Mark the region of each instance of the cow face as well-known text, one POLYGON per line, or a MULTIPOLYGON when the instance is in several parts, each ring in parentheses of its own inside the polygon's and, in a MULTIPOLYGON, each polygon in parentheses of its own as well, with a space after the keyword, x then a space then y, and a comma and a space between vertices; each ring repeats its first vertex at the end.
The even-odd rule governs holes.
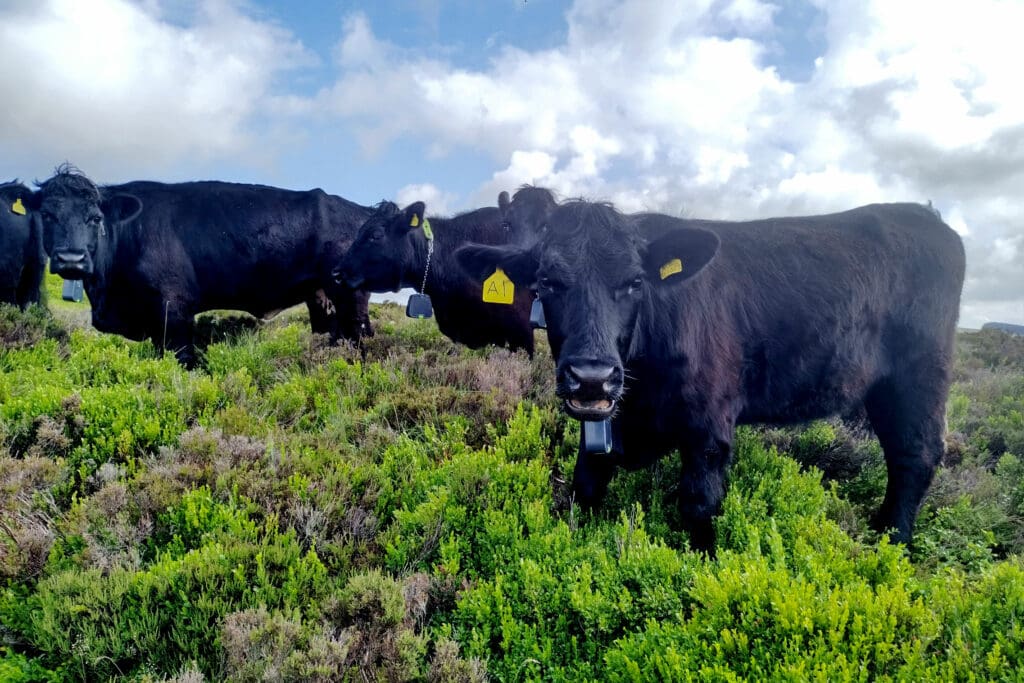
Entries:
POLYGON ((337 283, 346 283, 350 288, 374 291, 396 291, 410 284, 403 278, 416 267, 416 251, 413 241, 413 234, 422 233, 422 226, 425 219, 425 203, 416 202, 401 210, 392 202, 382 202, 360 228, 354 241, 341 263, 332 273, 337 283))
POLYGON ((557 205, 552 192, 544 188, 529 186, 523 186, 515 193, 510 201, 507 193, 503 192, 499 194, 498 206, 501 213, 503 222, 511 228, 515 234, 535 236, 542 233, 547 223, 548 216, 553 212, 557 205))
POLYGON ((80 279, 93 275, 100 240, 107 238, 107 226, 135 218, 141 210, 141 202, 135 197, 120 195, 104 199, 99 189, 88 178, 71 170, 60 169, 55 176, 42 184, 39 191, 33 196, 33 206, 38 212, 43 223, 44 245, 51 258, 51 271, 66 279, 80 279))
POLYGON ((547 227, 536 246, 528 251, 511 247, 465 247, 456 254, 464 268, 479 277, 500 267, 518 284, 535 287, 544 309, 549 342, 556 362, 557 395, 564 400, 566 412, 577 419, 598 420, 612 416, 623 393, 626 368, 640 344, 641 332, 658 334, 640 324, 643 317, 652 318, 658 308, 667 306, 673 296, 679 296, 679 285, 698 273, 715 255, 720 241, 712 232, 681 227, 647 243, 632 222, 608 205, 574 201, 556 207, 547 217, 547 227))

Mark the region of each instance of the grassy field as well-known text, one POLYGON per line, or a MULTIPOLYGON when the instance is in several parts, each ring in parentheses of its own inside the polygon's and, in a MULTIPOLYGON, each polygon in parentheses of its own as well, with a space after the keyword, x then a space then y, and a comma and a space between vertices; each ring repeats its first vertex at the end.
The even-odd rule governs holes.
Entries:
POLYGON ((503 350, 470 351, 441 337, 432 321, 407 321, 397 306, 373 307, 377 334, 360 349, 330 345, 309 333, 300 309, 268 323, 224 326, 212 318, 202 367, 190 373, 144 344, 86 330, 87 306, 59 301, 59 280, 48 279, 52 314, 0 309, 0 681, 140 681, 821 680, 1023 680, 1024 670, 1024 340, 999 333, 962 333, 949 414, 948 452, 919 518, 915 545, 910 551, 869 533, 866 521, 884 492, 884 464, 876 440, 857 422, 822 421, 794 429, 741 429, 714 559, 692 553, 674 515, 673 487, 679 464, 670 456, 650 470, 617 477, 605 508, 587 515, 569 503, 568 489, 579 427, 561 413, 552 396, 552 365, 544 343, 534 360, 503 350))

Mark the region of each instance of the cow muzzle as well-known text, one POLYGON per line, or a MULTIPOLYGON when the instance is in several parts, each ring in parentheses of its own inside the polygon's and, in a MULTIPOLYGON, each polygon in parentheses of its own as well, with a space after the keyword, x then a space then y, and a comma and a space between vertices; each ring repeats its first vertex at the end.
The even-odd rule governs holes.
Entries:
POLYGON ((558 374, 558 394, 564 401, 566 412, 572 417, 582 420, 604 420, 612 415, 622 394, 623 384, 623 370, 618 364, 591 360, 573 360, 562 365, 558 374))
POLYGON ((352 289, 357 289, 365 282, 365 278, 360 275, 350 272, 343 264, 333 269, 331 273, 332 278, 335 283, 341 285, 346 285, 352 289))
POLYGON ((57 250, 51 255, 50 264, 51 272, 60 276, 65 279, 79 279, 92 274, 93 270, 91 262, 86 252, 74 250, 57 250))

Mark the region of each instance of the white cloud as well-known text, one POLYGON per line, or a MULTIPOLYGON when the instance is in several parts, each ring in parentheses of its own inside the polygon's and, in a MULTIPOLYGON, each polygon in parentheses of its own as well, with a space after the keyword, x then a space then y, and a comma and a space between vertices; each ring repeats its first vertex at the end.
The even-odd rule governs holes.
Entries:
MULTIPOLYGON (((0 11, 0 82, 16 85, 17 106, 5 106, 0 112, 0 130, 8 154, 50 159, 48 167, 68 158, 104 181, 122 174, 129 160, 136 174, 184 160, 196 161, 241 156, 251 159, 270 158, 272 141, 254 135, 251 125, 253 116, 279 104, 273 93, 275 77, 283 71, 310 63, 313 58, 284 30, 249 18, 228 0, 204 2, 188 26, 165 22, 156 3, 137 4, 123 0, 50 0, 46 2, 21 2, 0 11)), ((279 103, 287 109, 287 98, 279 103)))
POLYGON ((489 152, 502 167, 469 198, 491 204, 497 192, 526 182, 550 186, 564 196, 610 198, 626 210, 657 209, 690 215, 732 218, 839 210, 874 201, 931 201, 966 239, 969 262, 963 322, 976 325, 987 301, 1020 296, 1024 270, 1015 256, 1024 208, 1024 93, 1017 74, 1024 52, 1016 34, 1024 21, 1024 5, 990 0, 970 4, 839 0, 823 4, 827 45, 807 83, 786 82, 768 62, 775 6, 754 0, 622 3, 611 0, 577 0, 568 14, 568 39, 558 48, 532 52, 506 48, 483 70, 465 70, 438 59, 408 57, 377 38, 366 38, 366 21, 353 21, 343 42, 361 40, 389 58, 344 66, 336 85, 318 98, 330 111, 364 125, 364 145, 379 151, 400 135, 428 138, 431 154, 444 155, 465 147, 489 152))
MULTIPOLYGON (((0 77, 17 99, 0 111, 0 134, 6 154, 72 160, 104 180, 130 169, 133 178, 175 162, 222 158, 250 164, 275 158, 284 139, 302 135, 304 116, 355 134, 370 165, 401 143, 401 154, 429 159, 454 158, 464 150, 487 154, 495 170, 476 190, 456 199, 439 180, 401 189, 399 198, 424 199, 439 213, 494 202, 497 193, 527 183, 550 186, 562 195, 610 199, 624 209, 724 218, 832 211, 874 201, 931 201, 964 238, 969 260, 962 321, 974 327, 990 316, 1019 312, 1024 275, 1019 256, 1024 244, 1024 94, 1018 71, 1024 60, 1024 3, 993 0, 959 3, 875 0, 812 0, 822 13, 825 45, 807 82, 788 82, 770 62, 778 56, 778 5, 764 0, 643 1, 576 0, 567 14, 568 34, 562 45, 529 51, 508 46, 489 49, 490 61, 473 69, 451 61, 444 50, 426 54, 388 41, 359 12, 345 17, 333 58, 334 79, 312 98, 296 95, 280 77, 312 59, 295 37, 275 25, 255 20, 231 0, 203 0, 196 15, 169 21, 163 0, 16 1, 0 8, 0 77)), ((420 7, 425 21, 441 21, 432 0, 420 7)))
POLYGON ((731 23, 736 29, 754 32, 761 32, 770 28, 772 24, 772 17, 777 10, 775 6, 755 0, 732 0, 722 12, 722 19, 731 23))
POLYGON ((455 199, 454 195, 444 191, 431 183, 407 185, 399 189, 396 194, 395 201, 397 205, 403 208, 417 201, 424 201, 427 214, 433 216, 447 216, 451 214, 451 206, 455 199))

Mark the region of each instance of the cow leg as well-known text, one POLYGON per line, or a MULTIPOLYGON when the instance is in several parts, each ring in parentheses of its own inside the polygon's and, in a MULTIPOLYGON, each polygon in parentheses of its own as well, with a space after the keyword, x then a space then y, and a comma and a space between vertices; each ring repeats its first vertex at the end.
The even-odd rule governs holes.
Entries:
POLYGON ((194 313, 183 309, 180 305, 165 301, 161 311, 162 317, 159 333, 152 337, 157 347, 163 352, 172 351, 183 366, 189 369, 195 368, 197 364, 194 342, 194 313))
POLYGON ((173 327, 169 327, 165 350, 173 351, 178 361, 188 369, 194 369, 197 365, 193 334, 193 325, 191 321, 178 321, 173 327))
POLYGON ((369 305, 370 291, 359 290, 354 293, 355 307, 355 317, 358 322, 358 333, 359 337, 370 337, 374 336, 374 332, 369 314, 369 305))
POLYGON ((337 325, 337 312, 334 304, 323 289, 319 289, 306 300, 312 332, 316 334, 330 334, 332 339, 337 337, 336 329, 337 325))
POLYGON ((945 408, 949 379, 942 373, 935 373, 934 368, 929 372, 922 372, 919 376, 927 379, 909 382, 895 379, 883 380, 872 389, 865 403, 870 421, 884 451, 888 476, 886 492, 881 506, 873 521, 873 526, 880 531, 890 531, 893 541, 909 544, 918 510, 944 452, 945 408))
POLYGON ((352 340, 357 340, 363 337, 373 336, 373 331, 369 316, 369 292, 358 290, 353 290, 343 286, 337 286, 333 292, 333 299, 337 313, 337 330, 334 335, 334 339, 341 337, 352 340))
POLYGON ((691 442, 693 446, 680 448, 683 464, 679 488, 679 507, 683 526, 690 536, 690 544, 693 549, 713 553, 715 540, 713 518, 719 514, 726 491, 726 476, 732 453, 731 438, 717 438, 708 433, 691 442))
POLYGON ((27 308, 30 304, 37 304, 41 303, 41 291, 42 283, 45 271, 45 261, 37 263, 33 263, 26 266, 22 273, 18 287, 17 296, 18 305, 23 309, 27 308))

